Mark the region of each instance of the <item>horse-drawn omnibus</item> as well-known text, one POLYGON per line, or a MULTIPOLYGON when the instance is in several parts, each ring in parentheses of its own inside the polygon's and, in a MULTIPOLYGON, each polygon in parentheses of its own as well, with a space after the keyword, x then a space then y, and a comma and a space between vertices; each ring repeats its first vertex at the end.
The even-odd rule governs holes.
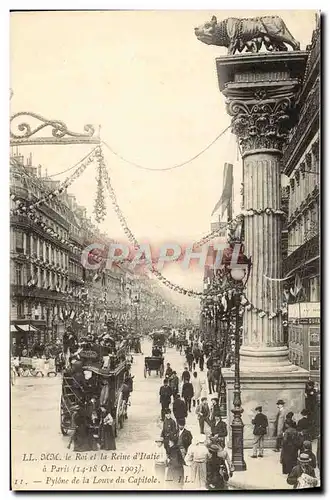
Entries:
POLYGON ((63 373, 62 391, 60 409, 60 425, 62 434, 66 435, 75 429, 75 413, 77 408, 83 408, 88 416, 97 415, 101 407, 105 408, 112 416, 114 423, 114 434, 117 435, 118 429, 122 428, 127 417, 127 405, 129 394, 133 387, 128 387, 130 378, 129 374, 130 366, 127 360, 125 349, 121 349, 115 354, 111 354, 101 358, 98 352, 91 350, 79 352, 79 360, 72 364, 71 368, 63 373))

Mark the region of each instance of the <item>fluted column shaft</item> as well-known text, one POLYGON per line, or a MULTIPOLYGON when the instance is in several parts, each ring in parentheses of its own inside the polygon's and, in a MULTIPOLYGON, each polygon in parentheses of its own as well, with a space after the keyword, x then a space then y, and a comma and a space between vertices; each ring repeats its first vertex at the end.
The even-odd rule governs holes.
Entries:
MULTIPOLYGON (((276 313, 281 309, 282 282, 269 280, 265 277, 280 278, 282 274, 281 243, 281 228, 282 222, 280 214, 269 214, 263 213, 245 217, 245 253, 253 257, 253 265, 251 275, 247 285, 247 297, 250 303, 256 308, 266 312, 266 316, 262 317, 252 309, 245 312, 244 325, 243 346, 262 347, 283 346, 283 333, 281 313, 269 320, 269 313, 276 313)), ((281 195, 279 155, 273 155, 264 153, 245 156, 243 166, 244 170, 246 209, 263 210, 267 208, 281 210, 281 195)))

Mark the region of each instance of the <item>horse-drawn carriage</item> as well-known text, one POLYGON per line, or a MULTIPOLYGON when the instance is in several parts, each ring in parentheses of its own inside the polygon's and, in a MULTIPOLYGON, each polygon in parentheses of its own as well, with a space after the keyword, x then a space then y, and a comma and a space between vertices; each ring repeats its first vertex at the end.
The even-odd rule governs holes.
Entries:
POLYGON ((78 407, 85 410, 86 414, 92 418, 99 411, 101 407, 106 408, 112 417, 114 422, 114 434, 117 435, 118 429, 123 427, 124 421, 127 417, 127 404, 129 392, 127 388, 127 381, 129 377, 129 370, 130 366, 127 362, 125 349, 116 353, 100 359, 97 352, 92 351, 80 352, 80 356, 81 360, 73 364, 71 370, 66 370, 63 374, 62 390, 60 410, 60 423, 62 435, 66 435, 75 429, 75 414, 78 407))
POLYGON ((156 371, 156 374, 162 377, 164 373, 164 358, 163 356, 164 348, 158 345, 153 345, 152 350, 152 356, 148 357, 145 357, 144 374, 145 379, 148 373, 149 377, 152 371, 156 371))
POLYGON ((164 373, 164 359, 161 355, 161 357, 157 356, 153 356, 151 357, 145 357, 144 376, 146 379, 147 375, 147 373, 150 377, 152 371, 156 371, 156 374, 160 376, 161 377, 163 377, 164 373))

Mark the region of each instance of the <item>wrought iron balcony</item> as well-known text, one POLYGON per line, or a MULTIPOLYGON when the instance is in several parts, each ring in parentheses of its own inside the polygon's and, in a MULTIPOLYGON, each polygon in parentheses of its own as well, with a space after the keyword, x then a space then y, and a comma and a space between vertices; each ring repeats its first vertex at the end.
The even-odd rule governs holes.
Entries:
POLYGON ((298 123, 294 130, 289 143, 284 151, 282 159, 282 164, 284 167, 284 172, 289 172, 296 161, 302 153, 306 145, 306 137, 311 130, 313 131, 313 126, 318 127, 320 104, 320 94, 318 85, 317 85, 314 92, 307 101, 307 104, 301 109, 299 122, 298 123))
POLYGON ((14 297, 21 297, 27 300, 31 300, 35 299, 40 298, 55 300, 63 300, 67 301, 68 299, 67 295, 61 292, 57 292, 54 290, 47 290, 43 288, 35 287, 37 286, 31 287, 24 285, 12 284, 10 288, 11 296, 14 297))

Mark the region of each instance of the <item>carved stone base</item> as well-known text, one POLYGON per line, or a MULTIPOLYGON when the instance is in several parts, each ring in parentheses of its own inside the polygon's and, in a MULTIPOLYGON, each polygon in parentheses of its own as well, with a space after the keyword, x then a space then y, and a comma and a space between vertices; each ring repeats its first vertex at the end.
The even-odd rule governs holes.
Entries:
MULTIPOLYGON (((277 411, 276 403, 278 399, 283 399, 285 403, 285 413, 292 411, 295 415, 296 420, 300 418, 300 412, 305 406, 305 396, 304 398, 305 386, 309 375, 307 371, 297 367, 295 371, 280 372, 276 371, 257 372, 241 367, 241 396, 243 412, 242 417, 244 425, 244 448, 252 448, 254 436, 251 421, 255 414, 254 409, 258 406, 262 406, 264 414, 268 417, 269 425, 267 436, 265 436, 265 448, 271 448, 275 447, 274 428, 277 411)), ((231 425, 233 419, 231 411, 233 409, 234 377, 234 371, 230 369, 223 369, 223 375, 226 382, 227 392, 227 416, 228 438, 228 446, 231 447, 232 439, 231 432, 232 434, 231 425)))
POLYGON ((240 353, 240 362, 241 370, 247 370, 251 372, 272 372, 280 373, 295 372, 299 370, 299 368, 291 363, 288 358, 288 348, 285 346, 276 347, 252 346, 242 346, 240 353))

